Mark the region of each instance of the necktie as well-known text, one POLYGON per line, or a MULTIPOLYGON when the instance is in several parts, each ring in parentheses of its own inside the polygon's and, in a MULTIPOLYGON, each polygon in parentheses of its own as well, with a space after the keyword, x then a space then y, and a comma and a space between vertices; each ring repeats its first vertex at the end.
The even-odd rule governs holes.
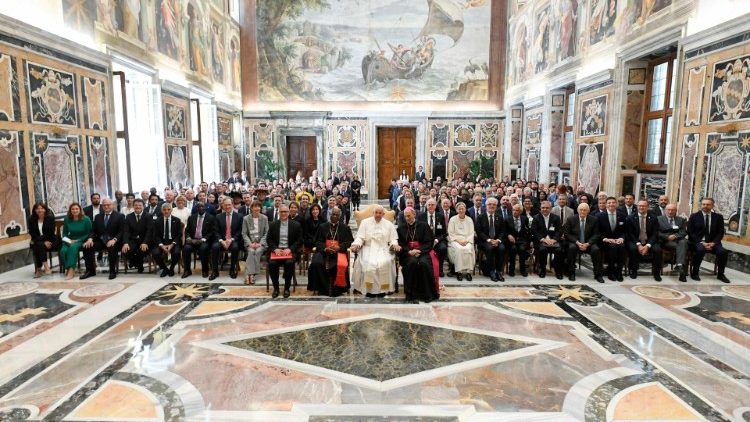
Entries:
POLYGON ((564 225, 565 221, 564 208, 560 208, 561 220, 561 221, 564 225))
POLYGON ((548 231, 549 229, 549 216, 545 216, 547 217, 544 217, 545 227, 548 231))
POLYGON ((230 240, 232 236, 231 235, 231 214, 227 214, 226 219, 226 229, 225 238, 226 240, 230 240))
POLYGON ((278 219, 278 209, 275 208, 274 211, 273 221, 279 220, 278 219))
POLYGON ((203 216, 199 215, 198 218, 197 225, 195 233, 195 239, 201 239, 202 237, 202 228, 203 216))
POLYGON ((108 225, 110 214, 105 214, 104 223, 105 229, 108 225))
POLYGON ((435 231, 434 220, 434 215, 432 214, 430 214, 430 226, 434 234, 435 231))
POLYGON ((674 227, 674 219, 672 218, 669 219, 670 228, 674 227))
POLYGON ((165 229, 164 238, 167 240, 171 240, 170 220, 171 219, 165 219, 165 229))
POLYGON ((580 234, 579 239, 581 243, 585 243, 585 219, 581 219, 580 222, 580 234))
POLYGON ((611 229, 614 232, 616 224, 615 219, 615 218, 614 214, 611 214, 610 212, 609 217, 611 229))
POLYGON ((140 214, 136 214, 136 222, 138 225, 140 218, 140 214))
POLYGON ((444 210, 445 227, 447 227, 449 222, 450 214, 449 210, 444 210))
POLYGON ((489 220, 490 228, 489 232, 490 238, 493 238, 494 240, 495 235, 494 218, 494 214, 490 214, 492 215, 489 215, 489 220))
POLYGON ((646 244, 647 235, 646 234, 646 227, 645 216, 641 215, 640 216, 640 232, 639 239, 641 244, 644 245, 646 244))
POLYGON ((709 239, 710 223, 709 214, 705 214, 705 222, 704 239, 707 243, 709 239))
POLYGON ((515 224, 516 232, 519 233, 520 233, 521 228, 520 227, 520 220, 517 218, 515 218, 515 224))

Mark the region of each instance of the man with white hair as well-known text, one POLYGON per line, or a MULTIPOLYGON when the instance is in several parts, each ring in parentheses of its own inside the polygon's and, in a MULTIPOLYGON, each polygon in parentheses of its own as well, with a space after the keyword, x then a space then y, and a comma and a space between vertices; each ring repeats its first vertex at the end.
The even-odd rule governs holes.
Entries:
POLYGON ((434 239, 433 231, 424 223, 416 220, 416 212, 412 206, 404 209, 404 223, 399 225, 397 230, 400 249, 399 259, 404 277, 404 291, 407 302, 416 303, 420 300, 430 302, 439 298, 439 291, 438 262, 437 255, 432 251, 434 239))
POLYGON ((363 294, 370 296, 387 294, 395 291, 395 282, 396 272, 391 251, 400 252, 401 248, 398 243, 398 236, 395 226, 384 218, 385 209, 379 205, 374 205, 374 215, 362 221, 358 229, 356 238, 349 249, 358 254, 354 267, 352 280, 353 288, 363 294))
POLYGON ((590 255, 594 266, 594 275, 597 282, 604 283, 602 275, 603 269, 598 245, 601 238, 597 219, 589 215, 590 209, 588 204, 585 203, 578 205, 578 215, 569 216, 565 224, 564 230, 568 243, 567 261, 569 266, 569 281, 575 281, 576 262, 576 258, 578 254, 586 253, 590 255))

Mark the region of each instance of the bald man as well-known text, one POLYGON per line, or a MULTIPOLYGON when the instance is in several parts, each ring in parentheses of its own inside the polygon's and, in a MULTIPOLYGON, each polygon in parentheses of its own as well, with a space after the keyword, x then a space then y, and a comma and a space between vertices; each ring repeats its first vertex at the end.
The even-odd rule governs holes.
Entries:
POLYGON ((578 215, 570 216, 565 223, 564 230, 568 245, 567 259, 569 267, 569 281, 575 281, 575 275, 577 259, 577 254, 590 254, 594 267, 594 275, 597 282, 604 284, 602 263, 598 245, 600 238, 599 225, 597 219, 589 215, 590 209, 587 203, 583 203, 578 206, 578 215))

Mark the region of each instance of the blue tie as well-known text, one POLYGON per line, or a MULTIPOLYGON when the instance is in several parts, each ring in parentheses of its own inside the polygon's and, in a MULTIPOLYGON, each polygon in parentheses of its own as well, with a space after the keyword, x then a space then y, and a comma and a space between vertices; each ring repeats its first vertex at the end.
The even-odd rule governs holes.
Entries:
POLYGON ((581 243, 585 243, 585 220, 581 220, 580 225, 580 241, 581 243))
POLYGON ((104 226, 106 227, 108 226, 109 218, 109 214, 105 214, 104 221, 104 226))

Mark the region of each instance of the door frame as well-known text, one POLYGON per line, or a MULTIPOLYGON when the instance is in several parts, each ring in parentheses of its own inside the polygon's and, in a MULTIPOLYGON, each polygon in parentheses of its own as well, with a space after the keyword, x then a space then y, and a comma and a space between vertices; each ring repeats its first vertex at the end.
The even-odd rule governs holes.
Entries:
POLYGON ((420 164, 427 172, 427 167, 425 164, 425 147, 427 143, 426 133, 427 121, 427 116, 422 117, 391 117, 373 118, 369 119, 369 132, 373 139, 369 143, 366 156, 375 158, 368 161, 368 178, 364 181, 368 191, 367 199, 377 199, 378 185, 378 167, 377 162, 379 161, 378 152, 378 128, 398 128, 403 127, 416 129, 415 142, 415 168, 410 170, 409 178, 413 177, 413 173, 420 164))
POLYGON ((319 174, 322 174, 321 169, 321 163, 324 163, 324 150, 325 146, 323 141, 324 129, 322 128, 279 128, 276 133, 277 140, 276 147, 277 159, 283 164, 282 174, 287 175, 287 137, 301 136, 306 137, 310 137, 314 136, 316 139, 316 167, 319 174))

